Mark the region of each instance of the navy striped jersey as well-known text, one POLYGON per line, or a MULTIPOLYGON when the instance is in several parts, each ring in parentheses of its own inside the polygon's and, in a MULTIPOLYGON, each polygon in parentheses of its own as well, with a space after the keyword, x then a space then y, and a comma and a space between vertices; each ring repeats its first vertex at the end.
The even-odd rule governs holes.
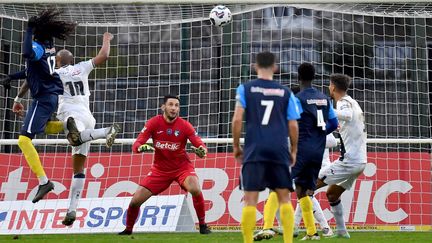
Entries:
POLYGON ((298 101, 289 88, 281 85, 277 82, 268 80, 256 79, 238 87, 236 97, 237 101, 245 110, 245 114, 246 124, 245 129, 246 133, 245 138, 243 163, 252 162, 290 163, 290 155, 288 149, 288 120, 295 120, 300 118, 301 109, 298 105, 298 101))
POLYGON ((326 124, 328 120, 336 117, 332 104, 327 96, 313 87, 302 90, 296 95, 300 102, 303 112, 300 119, 298 120, 299 124, 299 135, 298 152, 297 156, 298 160, 312 160, 321 162, 325 148, 326 140, 326 124))
POLYGON ((55 94, 59 95, 63 94, 63 85, 58 74, 54 72, 55 68, 55 57, 56 53, 54 48, 50 46, 45 46, 35 41, 32 42, 32 47, 34 54, 32 59, 27 59, 26 66, 27 64, 27 81, 33 98, 40 98, 48 94, 55 94))

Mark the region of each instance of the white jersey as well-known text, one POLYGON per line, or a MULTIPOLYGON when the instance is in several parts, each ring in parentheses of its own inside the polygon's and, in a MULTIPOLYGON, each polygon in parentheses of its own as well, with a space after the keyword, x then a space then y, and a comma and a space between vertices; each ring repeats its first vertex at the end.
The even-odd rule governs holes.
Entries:
POLYGON ((90 93, 88 81, 88 77, 90 73, 94 68, 93 60, 87 60, 74 65, 68 65, 55 70, 59 75, 64 87, 64 94, 59 96, 59 101, 58 114, 69 112, 90 113, 89 102, 90 93))
POLYGON ((366 138, 367 140, 364 118, 363 112, 361 108, 357 102, 349 96, 347 94, 337 102, 337 107, 336 112, 339 120, 340 128, 339 130, 345 150, 345 154, 342 154, 343 158, 343 162, 354 163, 360 163, 358 164, 366 163, 367 158, 366 149, 366 138))
POLYGON ((326 136, 326 144, 323 156, 322 164, 322 168, 327 166, 331 163, 329 155, 329 148, 332 148, 337 146, 337 142, 335 137, 334 137, 332 133, 331 133, 326 136))

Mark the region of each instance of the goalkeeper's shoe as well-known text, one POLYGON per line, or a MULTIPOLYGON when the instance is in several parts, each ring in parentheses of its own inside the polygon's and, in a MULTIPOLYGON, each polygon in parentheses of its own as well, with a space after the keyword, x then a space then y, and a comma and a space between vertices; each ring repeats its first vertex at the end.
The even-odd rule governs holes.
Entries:
POLYGON ((125 230, 117 234, 120 235, 131 235, 132 234, 132 230, 129 230, 125 229, 125 230))
POLYGON ((67 226, 71 226, 74 222, 76 219, 76 211, 70 211, 72 212, 68 212, 62 222, 63 225, 67 226))
POLYGON ((200 224, 199 226, 199 230, 200 234, 208 234, 212 233, 210 229, 207 224, 200 224))
POLYGON ((268 240, 273 238, 275 234, 275 232, 271 229, 265 229, 258 231, 253 237, 254 241, 260 241, 264 239, 268 240))
POLYGON ((38 188, 37 192, 35 196, 32 201, 34 203, 38 202, 40 200, 48 193, 52 190, 54 189, 54 185, 51 181, 47 181, 49 182, 43 185, 39 185, 38 188))
POLYGON ((80 133, 76 125, 75 121, 73 117, 68 117, 66 125, 68 130, 67 139, 72 146, 78 146, 82 144, 83 144, 80 137, 80 133))
POLYGON ((106 137, 106 146, 109 148, 114 144, 115 138, 117 134, 121 131, 121 129, 118 124, 113 124, 109 129, 108 133, 106 137))
POLYGON ((151 151, 155 151, 154 147, 150 146, 152 145, 146 144, 141 145, 138 149, 138 152, 144 152, 151 151))

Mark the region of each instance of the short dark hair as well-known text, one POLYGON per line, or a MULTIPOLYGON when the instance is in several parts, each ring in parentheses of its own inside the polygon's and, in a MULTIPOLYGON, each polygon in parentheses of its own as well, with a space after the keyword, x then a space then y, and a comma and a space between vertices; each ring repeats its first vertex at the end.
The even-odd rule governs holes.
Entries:
POLYGON ((276 58, 274 54, 270 52, 266 51, 265 52, 261 52, 257 54, 256 59, 256 63, 259 67, 264 68, 268 68, 275 64, 275 60, 276 58))
POLYGON ((309 63, 302 63, 298 68, 298 80, 303 81, 312 82, 312 81, 315 77, 315 69, 313 65, 309 63))
POLYGON ((299 92, 300 92, 300 86, 298 85, 292 85, 291 88, 290 88, 293 93, 296 94, 299 92))
POLYGON ((351 79, 349 76, 342 74, 332 74, 330 77, 330 82, 334 84, 337 89, 345 92, 347 91, 351 83, 351 79))
POLYGON ((180 101, 179 97, 177 95, 167 94, 169 95, 165 95, 163 101, 164 105, 168 100, 169 99, 178 99, 176 100, 180 101))

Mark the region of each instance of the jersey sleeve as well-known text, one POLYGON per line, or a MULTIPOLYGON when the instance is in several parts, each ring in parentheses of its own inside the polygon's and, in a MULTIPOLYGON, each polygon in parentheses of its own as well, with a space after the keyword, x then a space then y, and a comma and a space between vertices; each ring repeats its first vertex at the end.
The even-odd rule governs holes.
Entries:
POLYGON ((132 151, 136 153, 138 153, 138 148, 142 145, 146 143, 147 141, 151 136, 155 126, 154 119, 150 119, 149 122, 148 120, 138 136, 134 143, 132 147, 132 151))
POLYGON ((339 101, 338 100, 337 105, 336 113, 338 119, 344 121, 351 121, 353 116, 353 111, 351 103, 346 100, 343 99, 339 101))
POLYGON ((186 122, 186 132, 188 140, 192 143, 193 146, 197 147, 197 148, 201 146, 206 147, 202 140, 198 135, 198 134, 193 127, 189 122, 186 122))
POLYGON ((236 92, 236 103, 242 107, 242 108, 246 108, 246 102, 245 93, 245 89, 243 84, 240 84, 237 89, 236 92))
POLYGON ((38 43, 33 41, 32 44, 32 50, 34 53, 34 57, 33 55, 32 61, 36 61, 40 60, 44 53, 44 48, 38 43))
POLYGON ((329 108, 328 119, 332 119, 337 118, 336 114, 334 110, 332 102, 329 100, 328 99, 329 108))
POLYGON ((93 59, 91 59, 86 61, 80 62, 80 67, 82 68, 83 72, 87 73, 88 75, 94 68, 94 66, 93 59))
POLYGON ((300 119, 300 116, 303 111, 299 100, 298 99, 292 92, 290 95, 287 112, 287 120, 295 120, 300 119))

